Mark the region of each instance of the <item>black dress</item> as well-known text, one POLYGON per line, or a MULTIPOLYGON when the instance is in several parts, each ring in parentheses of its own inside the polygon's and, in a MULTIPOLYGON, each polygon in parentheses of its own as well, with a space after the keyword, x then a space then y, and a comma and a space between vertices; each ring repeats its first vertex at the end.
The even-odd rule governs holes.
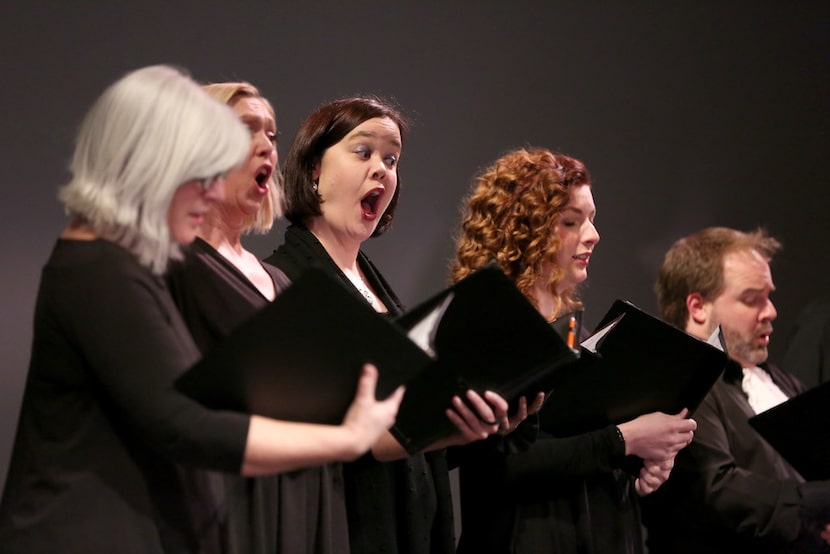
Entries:
MULTIPOLYGON (((225 476, 223 486, 225 498, 223 505, 227 512, 226 534, 227 552, 238 554, 339 554, 347 551, 348 538, 341 464, 330 464, 273 476, 249 478, 231 475, 225 476)), ((190 248, 184 261, 172 265, 168 278, 171 292, 200 350, 205 352, 227 336, 234 327, 265 306, 268 301, 243 273, 205 241, 197 239, 190 248)), ((278 293, 291 283, 283 272, 268 264, 262 264, 273 280, 278 293)))
MULTIPOLYGON (((555 438, 541 432, 534 442, 531 436, 523 449, 504 448, 505 441, 496 437, 464 447, 460 467, 462 530, 458 553, 511 553, 534 554, 538 552, 599 554, 640 553, 644 551, 641 521, 632 476, 621 468, 626 465, 624 449, 613 426, 569 438, 555 438)), ((525 434, 536 425, 536 416, 531 416, 511 435, 525 434)))
POLYGON ((58 240, 42 274, 35 313, 32 353, 11 463, 0 511, 0 553, 169 553, 220 552, 218 518, 213 494, 203 472, 176 465, 177 461, 228 472, 240 472, 250 419, 240 414, 207 410, 173 390, 173 380, 200 357, 162 279, 153 275, 122 247, 105 240, 86 241, 58 240))
POLYGON ((459 465, 462 527, 457 553, 528 554, 547 552, 562 554, 643 554, 645 547, 638 496, 634 488, 634 474, 639 472, 641 461, 633 456, 626 457, 625 448, 614 425, 571 437, 556 438, 539 429, 539 415, 531 415, 506 437, 492 436, 486 440, 453 450, 453 463, 459 465))
MULTIPOLYGON (((455 546, 452 513, 452 502, 445 451, 438 451, 391 462, 378 462, 369 453, 353 463, 344 464, 349 535, 352 554, 446 554, 454 552, 455 546)), ((314 235, 304 227, 293 225, 286 230, 284 243, 265 261, 282 269, 290 279, 295 279, 310 267, 320 267, 339 277, 357 297, 364 298, 336 265, 314 235)), ((403 308, 392 290, 365 254, 361 252, 357 257, 360 267, 373 289, 388 309, 390 316, 402 313, 403 308)))

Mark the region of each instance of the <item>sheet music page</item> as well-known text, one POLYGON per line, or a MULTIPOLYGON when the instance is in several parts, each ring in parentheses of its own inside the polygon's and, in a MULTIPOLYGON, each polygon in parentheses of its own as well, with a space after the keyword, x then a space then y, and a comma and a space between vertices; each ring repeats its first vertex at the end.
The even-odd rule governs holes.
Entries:
POLYGON ((715 347, 724 352, 726 351, 722 329, 719 325, 708 338, 705 342, 715 347))
POLYGON ((439 304, 420 321, 410 329, 407 334, 410 339, 429 355, 434 359, 435 358, 434 341, 439 323, 449 305, 454 297, 454 293, 449 293, 439 304))
POLYGON ((619 322, 623 318, 625 314, 623 313, 603 327, 598 330, 580 344, 585 348, 591 352, 596 353, 598 345, 601 341, 619 322))

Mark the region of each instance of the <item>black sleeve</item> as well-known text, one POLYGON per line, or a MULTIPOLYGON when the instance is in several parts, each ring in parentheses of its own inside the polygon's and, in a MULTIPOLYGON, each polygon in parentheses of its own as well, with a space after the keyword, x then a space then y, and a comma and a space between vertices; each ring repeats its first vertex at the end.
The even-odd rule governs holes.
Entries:
POLYGON ((100 388, 99 395, 109 405, 117 424, 155 450, 176 461, 232 472, 240 471, 250 421, 247 415, 209 410, 175 390, 173 380, 197 360, 198 353, 163 284, 138 268, 103 268, 91 277, 88 272, 63 281, 59 286, 64 287, 61 320, 70 322, 70 330, 90 372, 93 383, 100 388))
POLYGON ((688 479, 689 486, 686 492, 692 505, 715 526, 734 531, 752 540, 760 539, 772 543, 784 544, 794 542, 802 532, 801 497, 798 481, 771 478, 739 466, 733 455, 727 425, 731 425, 731 420, 725 415, 720 413, 719 404, 711 392, 697 410, 694 417, 697 424, 694 441, 678 455, 674 471, 688 479))
POLYGON ((526 451, 514 454, 505 454, 505 464, 506 482, 518 484, 533 483, 539 485, 554 485, 560 482, 607 472, 621 467, 625 458, 624 445, 619 440, 614 426, 609 426, 603 429, 567 438, 557 438, 542 434, 526 451))
POLYGON ((467 463, 474 463, 482 453, 490 452, 494 454, 517 453, 527 451, 536 440, 539 434, 539 423, 538 414, 531 414, 512 432, 505 436, 495 434, 482 441, 473 443, 469 445, 455 446, 446 449, 448 468, 453 469, 467 463))

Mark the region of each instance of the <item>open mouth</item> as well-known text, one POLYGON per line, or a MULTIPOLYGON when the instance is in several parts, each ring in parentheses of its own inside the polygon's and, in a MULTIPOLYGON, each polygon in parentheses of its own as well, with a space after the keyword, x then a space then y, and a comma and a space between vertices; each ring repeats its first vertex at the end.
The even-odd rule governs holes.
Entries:
POLYGON ((588 261, 591 255, 591 252, 585 252, 580 254, 572 256, 573 259, 586 262, 588 261))
POLYGON ((382 194, 381 189, 374 189, 362 198, 360 202, 362 210, 363 216, 369 219, 374 219, 377 215, 377 206, 382 194))
POLYGON ((271 176, 272 170, 270 166, 265 165, 260 168, 257 172, 255 176, 255 180, 258 186, 261 190, 266 191, 268 187, 268 183, 271 176))
POLYGON ((192 213, 188 214, 191 219, 192 220, 197 224, 201 225, 203 222, 205 218, 205 213, 203 212, 190 212, 192 213))

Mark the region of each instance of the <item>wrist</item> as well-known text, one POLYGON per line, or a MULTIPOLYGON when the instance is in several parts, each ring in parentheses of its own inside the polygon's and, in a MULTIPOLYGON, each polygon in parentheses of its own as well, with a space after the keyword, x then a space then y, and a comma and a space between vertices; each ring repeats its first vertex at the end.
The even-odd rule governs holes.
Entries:
POLYGON ((348 462, 353 461, 371 450, 374 445, 368 441, 368 438, 362 430, 353 425, 345 423, 339 426, 335 431, 337 437, 336 441, 338 445, 337 451, 340 460, 348 462))

